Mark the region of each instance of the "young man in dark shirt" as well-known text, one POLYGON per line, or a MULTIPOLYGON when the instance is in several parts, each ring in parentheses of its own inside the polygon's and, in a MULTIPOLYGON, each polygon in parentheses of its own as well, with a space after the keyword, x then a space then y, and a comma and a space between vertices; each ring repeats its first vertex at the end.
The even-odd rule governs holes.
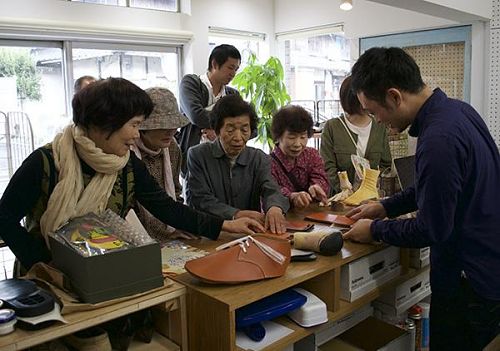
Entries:
POLYGON ((431 247, 431 278, 432 298, 430 320, 430 350, 482 350, 500 331, 500 213, 497 206, 500 195, 500 158, 498 148, 479 114, 467 103, 449 98, 439 88, 434 90, 423 83, 418 66, 412 58, 400 48, 372 48, 362 55, 352 69, 352 86, 365 110, 374 115, 377 121, 403 132, 410 124, 409 135, 419 138, 416 151, 415 185, 388 199, 363 205, 351 211, 347 215, 359 220, 343 238, 361 242, 379 241, 402 247, 431 247), (416 210, 418 215, 412 219, 386 219, 416 210))
POLYGON ((189 119, 190 123, 182 128, 176 137, 183 155, 182 173, 185 174, 186 170, 186 165, 185 165, 187 154, 189 148, 202 142, 212 141, 216 139, 215 131, 211 128, 209 120, 209 115, 215 103, 223 96, 234 94, 239 94, 237 90, 230 87, 228 85, 236 74, 241 62, 241 56, 237 48, 231 45, 223 44, 214 48, 209 57, 207 72, 199 76, 194 74, 187 74, 182 79, 179 88, 179 100, 181 112, 185 114, 189 119))

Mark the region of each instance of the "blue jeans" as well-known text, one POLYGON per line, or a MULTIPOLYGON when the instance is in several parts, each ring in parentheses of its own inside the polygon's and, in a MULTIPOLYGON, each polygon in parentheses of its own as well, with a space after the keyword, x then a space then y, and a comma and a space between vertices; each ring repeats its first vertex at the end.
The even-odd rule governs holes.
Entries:
POLYGON ((485 299, 476 294, 470 286, 466 279, 462 279, 461 286, 459 290, 453 296, 448 295, 432 294, 430 314, 430 351, 436 351, 459 350, 470 351, 481 350, 500 333, 500 301, 496 301, 485 299))

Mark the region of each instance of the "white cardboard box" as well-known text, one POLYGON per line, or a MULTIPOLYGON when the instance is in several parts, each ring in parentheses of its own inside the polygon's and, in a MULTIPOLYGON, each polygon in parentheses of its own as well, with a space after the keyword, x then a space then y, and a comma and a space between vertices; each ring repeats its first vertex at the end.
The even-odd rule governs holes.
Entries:
POLYGON ((377 298, 373 303, 376 308, 387 314, 394 315, 399 315, 405 312, 409 308, 420 301, 431 294, 429 270, 427 269, 416 276, 402 283, 390 291, 377 298))
POLYGON ((409 332, 378 320, 371 316, 355 326, 329 342, 319 347, 320 351, 338 351, 342 350, 349 351, 402 351, 410 350, 411 341, 409 332))
POLYGON ((349 263, 341 267, 341 298, 351 302, 356 299, 362 296, 393 278, 399 276, 401 271, 400 260, 400 249, 396 247, 391 246, 349 263))
POLYGON ((429 265, 430 261, 430 250, 429 246, 424 248, 414 249, 410 249, 409 251, 409 255, 410 259, 409 266, 413 268, 417 268, 418 269, 426 266, 429 265))
POLYGON ((317 347, 329 341, 362 321, 368 317, 373 315, 373 308, 369 303, 349 315, 336 321, 332 321, 327 323, 326 327, 322 329, 315 333, 315 343, 317 347))

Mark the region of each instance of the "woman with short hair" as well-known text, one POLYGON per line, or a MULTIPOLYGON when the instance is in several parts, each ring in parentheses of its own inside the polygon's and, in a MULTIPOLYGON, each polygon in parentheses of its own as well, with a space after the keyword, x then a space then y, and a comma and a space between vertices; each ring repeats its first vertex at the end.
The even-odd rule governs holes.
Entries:
POLYGON ((313 132, 313 121, 311 115, 301 106, 290 105, 280 109, 273 117, 271 131, 276 146, 271 153, 272 161, 272 172, 273 176, 281 188, 282 194, 289 198, 291 205, 297 208, 307 207, 314 200, 326 203, 329 186, 323 163, 317 150, 306 145, 313 132))

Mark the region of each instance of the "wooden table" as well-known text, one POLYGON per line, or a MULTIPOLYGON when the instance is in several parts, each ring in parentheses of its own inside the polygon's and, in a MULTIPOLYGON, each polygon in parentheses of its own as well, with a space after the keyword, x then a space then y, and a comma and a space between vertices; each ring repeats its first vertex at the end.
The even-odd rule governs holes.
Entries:
POLYGON ((68 324, 63 324, 59 323, 43 329, 35 331, 28 331, 17 328, 13 333, 4 336, 0 336, 0 350, 4 351, 21 350, 88 328, 149 307, 164 304, 170 304, 171 309, 179 309, 181 316, 181 322, 182 336, 181 347, 183 351, 187 350, 186 315, 186 303, 185 299, 186 287, 172 281, 171 285, 140 296, 135 298, 120 302, 112 305, 89 311, 70 313, 63 316, 68 322, 68 324))
MULTIPOLYGON (((190 350, 213 350, 222 351, 237 350, 235 332, 235 310, 241 307, 275 293, 291 287, 301 287, 313 293, 326 303, 330 320, 337 320, 349 314, 378 297, 380 293, 409 278, 407 269, 403 269, 405 276, 397 278, 385 285, 350 303, 340 299, 340 278, 341 266, 366 255, 385 248, 385 245, 359 244, 345 241, 342 251, 338 254, 330 257, 318 255, 317 260, 306 262, 291 262, 284 276, 277 278, 230 286, 204 284, 186 272, 174 279, 187 286, 188 335, 190 350)), ((265 350, 279 350, 301 339, 322 327, 303 328, 283 317, 278 321, 295 331, 269 346, 265 350)), ((238 236, 223 233, 218 241, 212 241, 205 239, 190 244, 208 251, 213 251, 215 247, 238 236)), ((327 211, 326 209, 315 208, 304 211, 298 211, 289 219, 302 219, 306 213, 316 210, 327 211)), ((411 277, 419 272, 410 272, 411 277)))

